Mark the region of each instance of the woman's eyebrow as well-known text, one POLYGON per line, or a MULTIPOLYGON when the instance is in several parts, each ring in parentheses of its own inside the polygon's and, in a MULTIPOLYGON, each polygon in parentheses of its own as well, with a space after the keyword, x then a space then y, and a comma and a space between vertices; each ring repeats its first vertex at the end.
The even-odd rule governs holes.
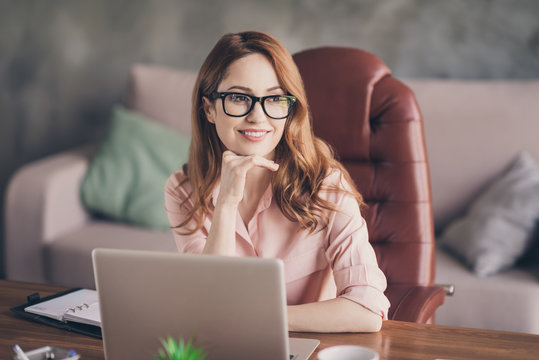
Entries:
POLYGON ((234 85, 234 86, 229 87, 227 90, 227 91, 235 89, 241 90, 247 92, 251 92, 251 89, 246 87, 234 85))
MULTIPOLYGON (((234 85, 230 87, 226 90, 229 91, 235 89, 241 90, 247 92, 247 93, 251 93, 253 92, 252 89, 245 87, 237 85, 234 85)), ((270 88, 269 88, 265 91, 270 91, 279 90, 283 91, 284 90, 280 87, 282 86, 275 86, 270 88)))

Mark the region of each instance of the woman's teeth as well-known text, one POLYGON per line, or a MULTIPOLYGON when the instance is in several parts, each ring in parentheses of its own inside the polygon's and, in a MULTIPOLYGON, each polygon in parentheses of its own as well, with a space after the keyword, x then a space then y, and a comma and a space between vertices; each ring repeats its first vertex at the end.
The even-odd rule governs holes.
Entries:
POLYGON ((261 137, 267 133, 265 132, 258 132, 244 131, 240 131, 244 134, 248 136, 255 137, 261 137))

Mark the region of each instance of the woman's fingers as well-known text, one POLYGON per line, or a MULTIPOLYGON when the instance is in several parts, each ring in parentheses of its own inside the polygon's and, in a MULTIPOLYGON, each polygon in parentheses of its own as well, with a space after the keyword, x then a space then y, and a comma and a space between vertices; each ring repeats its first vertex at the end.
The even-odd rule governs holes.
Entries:
POLYGON ((230 151, 225 151, 223 154, 223 165, 230 167, 239 167, 243 170, 248 170, 256 166, 263 167, 271 171, 278 171, 279 165, 273 161, 265 158, 259 155, 239 156, 230 151))
POLYGON ((248 170, 256 166, 265 168, 271 171, 275 171, 278 170, 279 165, 272 161, 258 155, 250 155, 252 156, 248 156, 241 160, 240 159, 241 163, 239 166, 243 166, 244 167, 248 170))
POLYGON ((262 167, 272 171, 277 171, 279 166, 274 162, 258 155, 244 156, 239 156, 230 151, 225 151, 223 154, 221 174, 221 191, 219 197, 228 202, 239 203, 243 197, 247 172, 254 167, 262 167))

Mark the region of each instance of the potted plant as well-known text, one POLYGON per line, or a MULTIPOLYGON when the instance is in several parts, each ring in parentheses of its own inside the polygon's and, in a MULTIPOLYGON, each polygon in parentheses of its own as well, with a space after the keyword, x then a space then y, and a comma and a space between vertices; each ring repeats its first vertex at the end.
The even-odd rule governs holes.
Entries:
POLYGON ((180 338, 177 343, 171 336, 168 336, 166 340, 164 339, 160 339, 162 346, 154 357, 155 360, 206 360, 207 355, 202 348, 198 348, 194 346, 192 339, 190 339, 186 344, 183 338, 180 338))

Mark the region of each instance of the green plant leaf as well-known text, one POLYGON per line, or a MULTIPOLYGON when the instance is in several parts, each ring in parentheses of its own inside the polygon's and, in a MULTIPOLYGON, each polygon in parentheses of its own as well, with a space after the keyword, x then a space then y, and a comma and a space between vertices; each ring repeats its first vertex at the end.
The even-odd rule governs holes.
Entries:
POLYGON ((207 355, 202 348, 198 348, 195 346, 192 338, 185 342, 184 338, 180 338, 177 343, 171 336, 167 336, 166 340, 161 338, 160 341, 162 347, 154 357, 157 360, 206 360, 207 355))

